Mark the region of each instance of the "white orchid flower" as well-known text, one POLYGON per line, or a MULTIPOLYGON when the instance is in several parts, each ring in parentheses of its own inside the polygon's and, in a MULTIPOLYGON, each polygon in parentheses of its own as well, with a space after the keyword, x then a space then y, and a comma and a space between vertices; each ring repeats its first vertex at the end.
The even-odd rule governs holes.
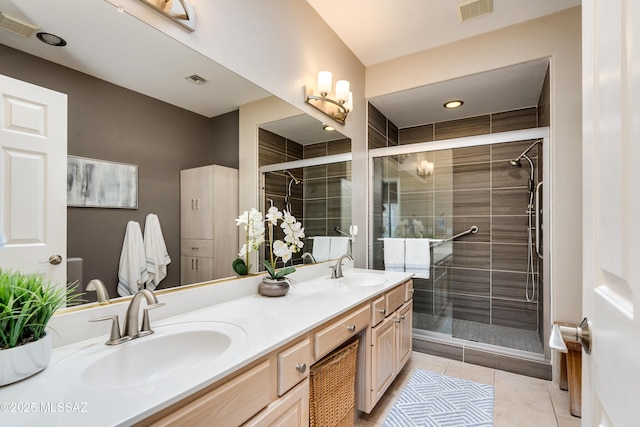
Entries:
POLYGON ((287 211, 285 209, 284 214, 284 223, 290 224, 294 224, 296 222, 296 218, 287 211))
POLYGON ((248 223, 249 219, 249 213, 246 211, 245 211, 234 221, 236 221, 236 225, 239 226, 243 224, 245 224, 245 230, 248 223))
POLYGON ((277 207, 273 206, 269 208, 268 212, 265 216, 267 221, 271 223, 273 225, 277 225, 278 220, 282 219, 282 214, 278 209, 277 207))

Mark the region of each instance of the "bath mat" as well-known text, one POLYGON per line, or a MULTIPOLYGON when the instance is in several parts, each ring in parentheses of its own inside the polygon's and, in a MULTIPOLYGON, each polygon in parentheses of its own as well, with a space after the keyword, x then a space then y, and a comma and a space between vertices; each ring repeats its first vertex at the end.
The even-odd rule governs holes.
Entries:
POLYGON ((417 369, 412 376, 388 415, 384 423, 384 427, 411 427, 415 426, 434 427, 452 427, 467 426, 482 427, 493 426, 494 387, 459 378, 449 377, 438 373, 417 369))

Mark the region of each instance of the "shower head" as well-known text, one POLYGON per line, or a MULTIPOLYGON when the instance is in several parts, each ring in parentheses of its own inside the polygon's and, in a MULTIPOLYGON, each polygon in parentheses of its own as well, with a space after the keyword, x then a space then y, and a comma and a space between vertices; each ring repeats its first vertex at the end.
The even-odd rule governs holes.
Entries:
POLYGON ((522 164, 519 158, 515 159, 512 159, 508 161, 509 164, 515 167, 521 168, 522 166, 522 164))
POLYGON ((293 176, 288 170, 283 171, 291 178, 296 185, 301 184, 302 181, 293 176))

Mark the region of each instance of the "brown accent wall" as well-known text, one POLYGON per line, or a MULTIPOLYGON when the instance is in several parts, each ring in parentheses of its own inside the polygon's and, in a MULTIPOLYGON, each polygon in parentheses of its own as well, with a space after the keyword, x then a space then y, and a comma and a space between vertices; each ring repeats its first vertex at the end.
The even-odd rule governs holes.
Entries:
MULTIPOLYGON (((118 264, 127 221, 138 221, 143 229, 146 215, 152 213, 158 215, 171 260, 166 279, 160 284, 161 288, 179 285, 180 249, 179 170, 214 163, 238 168, 238 111, 211 119, 182 109, 0 44, 0 74, 48 88, 68 95, 68 154, 98 159, 138 165, 139 180, 138 185, 139 194, 138 209, 67 208, 68 237, 66 254, 70 257, 82 257, 84 261, 83 275, 85 283, 94 278, 99 278, 106 284, 112 297, 116 296, 118 264)), ((94 300, 93 292, 84 296, 88 300, 94 300)))

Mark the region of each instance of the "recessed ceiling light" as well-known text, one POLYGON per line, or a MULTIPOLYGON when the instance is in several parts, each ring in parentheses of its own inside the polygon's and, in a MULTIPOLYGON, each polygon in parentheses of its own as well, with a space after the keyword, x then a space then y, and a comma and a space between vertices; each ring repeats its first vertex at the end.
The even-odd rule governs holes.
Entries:
POLYGON ((54 46, 66 46, 67 42, 63 39, 60 37, 56 35, 44 32, 40 32, 35 36, 41 41, 47 44, 54 46))
POLYGON ((453 100, 449 101, 444 104, 443 105, 444 108, 451 109, 457 108, 463 105, 465 103, 461 100, 453 100))
POLYGON ((336 129, 331 126, 326 124, 323 124, 323 130, 328 131, 333 131, 336 129))

